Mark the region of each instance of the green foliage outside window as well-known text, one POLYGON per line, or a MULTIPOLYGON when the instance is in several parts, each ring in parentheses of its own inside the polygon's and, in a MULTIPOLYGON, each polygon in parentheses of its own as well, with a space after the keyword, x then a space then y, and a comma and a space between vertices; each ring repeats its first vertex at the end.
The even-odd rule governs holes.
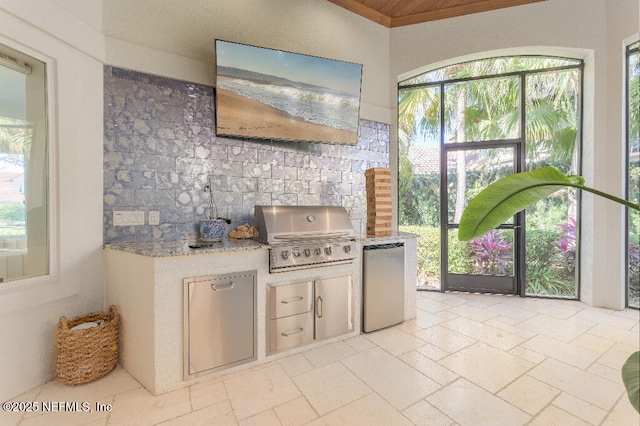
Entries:
POLYGON ((12 202, 6 202, 4 203, 0 203, 0 220, 2 220, 13 223, 18 222, 25 222, 25 207, 22 203, 12 202))

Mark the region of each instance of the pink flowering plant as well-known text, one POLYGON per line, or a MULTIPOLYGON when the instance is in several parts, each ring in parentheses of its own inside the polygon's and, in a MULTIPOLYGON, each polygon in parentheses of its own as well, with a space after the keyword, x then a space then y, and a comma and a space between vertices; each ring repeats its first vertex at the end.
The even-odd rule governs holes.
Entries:
POLYGON ((513 244, 508 242, 503 234, 500 230, 493 229, 481 237, 470 241, 470 246, 473 252, 472 259, 476 268, 481 274, 500 275, 506 275, 508 267, 512 263, 513 254, 512 250, 513 244))
POLYGON ((558 247, 559 247, 562 255, 572 271, 573 271, 575 267, 576 249, 576 221, 574 218, 570 218, 569 223, 559 225, 563 232, 563 234, 558 243, 558 247))

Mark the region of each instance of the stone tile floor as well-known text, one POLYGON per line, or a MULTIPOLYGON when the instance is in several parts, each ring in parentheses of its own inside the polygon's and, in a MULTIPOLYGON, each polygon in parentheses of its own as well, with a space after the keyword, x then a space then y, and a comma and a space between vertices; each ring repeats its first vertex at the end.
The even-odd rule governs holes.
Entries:
POLYGON ((628 356, 640 347, 639 310, 615 311, 590 307, 579 302, 471 294, 418 292, 416 319, 388 329, 321 346, 262 365, 200 383, 159 396, 153 396, 120 367, 96 382, 76 387, 68 387, 55 380, 13 399, 17 401, 88 401, 93 412, 0 413, 0 425, 193 425, 197 424, 230 425, 558 425, 639 425, 640 418, 628 401, 620 376, 621 366, 628 356), (96 412, 95 402, 112 405, 111 411, 96 412))

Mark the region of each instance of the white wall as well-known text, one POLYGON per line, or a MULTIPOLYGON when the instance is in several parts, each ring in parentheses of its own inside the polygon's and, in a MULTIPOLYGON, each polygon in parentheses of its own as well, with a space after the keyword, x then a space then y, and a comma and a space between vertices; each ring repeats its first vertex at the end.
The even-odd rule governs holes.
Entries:
MULTIPOLYGON (((607 127, 599 149, 594 149, 594 183, 598 188, 623 197, 625 193, 624 173, 627 168, 625 155, 626 149, 625 116, 626 112, 625 87, 625 47, 633 41, 640 41, 640 0, 618 0, 614 2, 608 1, 606 8, 606 20, 608 24, 606 30, 606 85, 605 89, 607 110, 605 117, 607 127), (603 179, 611 175, 612 179, 603 179)), ((601 226, 595 222, 593 231, 595 242, 593 253, 595 259, 603 259, 604 263, 594 262, 593 273, 593 294, 586 301, 596 306, 616 307, 620 303, 624 304, 625 279, 624 270, 626 266, 625 253, 620 244, 620 250, 616 250, 619 241, 618 236, 625 239, 624 210, 605 202, 609 208, 602 212, 601 226), (617 276, 611 277, 609 271, 616 268, 621 271, 619 282, 617 276), (607 241, 606 245, 601 246, 600 239, 607 241), (609 285, 594 285, 599 282, 609 283, 609 285)))
POLYGON ((0 42, 49 62, 54 73, 55 92, 52 97, 58 115, 53 123, 56 137, 55 212, 54 224, 59 236, 56 242, 54 274, 40 283, 0 286, 0 400, 7 400, 52 378, 51 343, 53 330, 62 314, 69 317, 104 309, 102 250, 102 231, 103 63, 169 77, 213 85, 213 41, 218 38, 360 63, 364 65, 361 118, 390 123, 389 90, 389 33, 387 29, 327 2, 312 0, 233 0, 191 0, 187 3, 168 0, 42 0, 36 1, 4 0, 0 5, 0 42))
MULTIPOLYGON (((638 33, 638 0, 548 0, 533 4, 399 28, 391 30, 390 52, 391 75, 398 81, 433 68, 487 56, 527 53, 553 54, 585 59, 585 77, 583 139, 583 174, 588 185, 622 196, 624 183, 622 116, 622 39, 638 33)), ((624 263, 622 209, 614 203, 586 194, 583 202, 582 253, 582 300, 589 304, 617 309, 624 308, 624 263)), ((396 127, 392 127, 392 165, 397 165, 396 127)), ((393 87, 389 94, 389 103, 397 98, 397 87, 393 87)))
MULTIPOLYGON (((102 201, 103 101, 102 97, 104 44, 102 35, 92 27, 80 21, 66 10, 51 2, 28 2, 5 0, 0 4, 0 42, 46 62, 50 73, 48 98, 56 113, 49 122, 54 148, 50 154, 54 165, 50 178, 53 189, 51 202, 53 207, 51 227, 57 237, 52 243, 54 253, 50 277, 0 285, 0 399, 5 401, 53 378, 52 347, 53 331, 61 316, 71 317, 103 309, 104 299, 102 256, 102 201)), ((101 14, 100 2, 94 2, 93 8, 85 7, 85 13, 101 14)))
POLYGON ((107 38, 107 63, 111 65, 208 85, 214 85, 214 40, 220 39, 324 57, 363 64, 363 72, 361 118, 390 124, 389 83, 389 33, 388 29, 350 12, 327 1, 309 0, 191 0, 184 2, 169 0, 109 0, 104 2, 104 33, 107 38))

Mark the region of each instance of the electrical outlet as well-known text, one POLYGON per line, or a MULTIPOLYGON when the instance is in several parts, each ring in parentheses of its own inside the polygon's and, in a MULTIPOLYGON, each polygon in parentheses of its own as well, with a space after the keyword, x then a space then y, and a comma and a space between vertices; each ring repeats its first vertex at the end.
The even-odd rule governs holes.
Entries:
POLYGON ((130 226, 145 225, 145 211, 113 211, 113 226, 130 226))
POLYGON ((148 214, 148 224, 151 225, 159 225, 160 221, 160 218, 159 211, 149 211, 148 214))

